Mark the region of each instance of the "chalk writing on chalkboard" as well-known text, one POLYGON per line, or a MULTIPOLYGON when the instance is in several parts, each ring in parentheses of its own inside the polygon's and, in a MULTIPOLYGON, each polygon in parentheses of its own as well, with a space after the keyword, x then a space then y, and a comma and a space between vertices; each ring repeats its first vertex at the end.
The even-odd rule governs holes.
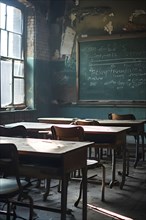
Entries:
POLYGON ((112 101, 129 102, 133 101, 140 102, 146 102, 146 33, 141 35, 135 36, 130 35, 122 37, 121 36, 111 37, 100 39, 90 39, 82 40, 84 39, 78 41, 78 60, 77 58, 78 66, 77 70, 78 82, 78 101, 112 101))

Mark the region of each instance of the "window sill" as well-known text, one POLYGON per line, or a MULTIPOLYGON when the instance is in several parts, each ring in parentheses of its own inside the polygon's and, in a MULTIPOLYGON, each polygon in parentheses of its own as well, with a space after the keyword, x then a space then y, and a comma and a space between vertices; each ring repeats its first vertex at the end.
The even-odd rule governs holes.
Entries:
POLYGON ((4 109, 2 109, 1 108, 0 113, 8 113, 21 112, 27 112, 36 111, 36 109, 32 109, 26 108, 24 109, 8 109, 10 110, 6 109, 8 110, 4 109))

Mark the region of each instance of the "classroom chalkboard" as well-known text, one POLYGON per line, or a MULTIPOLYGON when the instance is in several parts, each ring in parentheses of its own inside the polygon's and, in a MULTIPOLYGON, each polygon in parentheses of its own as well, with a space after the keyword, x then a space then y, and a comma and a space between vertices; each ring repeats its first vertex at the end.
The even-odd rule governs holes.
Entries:
POLYGON ((103 37, 97 38, 87 38, 78 40, 77 45, 77 81, 78 97, 78 101, 92 102, 96 101, 108 103, 108 102, 133 103, 146 103, 146 34, 140 34, 121 36, 110 36, 107 38, 103 37))

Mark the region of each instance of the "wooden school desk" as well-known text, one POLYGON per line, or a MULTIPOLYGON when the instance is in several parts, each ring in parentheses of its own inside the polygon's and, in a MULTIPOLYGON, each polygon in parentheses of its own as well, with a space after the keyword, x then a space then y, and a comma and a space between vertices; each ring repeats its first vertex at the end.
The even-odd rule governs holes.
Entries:
MULTIPOLYGON (((110 183, 110 184, 111 189, 116 181, 115 177, 116 163, 116 151, 120 148, 118 147, 122 147, 123 161, 122 175, 122 179, 120 184, 120 188, 122 189, 125 183, 126 171, 126 132, 131 128, 129 127, 122 127, 104 126, 91 126, 79 125, 83 127, 85 134, 86 141, 90 135, 90 141, 93 141, 97 144, 93 146, 98 148, 102 147, 105 143, 109 144, 109 145, 112 150, 112 175, 110 183), (87 135, 87 139, 86 137, 87 135)), ((67 127, 74 126, 76 125, 59 124, 55 124, 56 126, 67 127)), ((51 127, 53 124, 50 124, 50 130, 51 128, 51 127)))
MULTIPOLYGON (((114 185, 115 179, 116 159, 115 152, 120 147, 122 147, 123 151, 123 161, 122 180, 120 186, 121 190, 123 187, 125 182, 126 170, 126 132, 131 128, 127 127, 122 127, 104 126, 82 126, 86 136, 90 135, 91 137, 90 141, 92 141, 97 142, 94 140, 98 139, 97 140, 101 139, 99 145, 95 145, 98 147, 102 146, 102 144, 105 140, 105 136, 107 140, 110 140, 113 151, 112 156, 112 175, 110 183, 110 187, 112 187, 114 185)), ((51 127, 53 124, 48 124, 44 123, 44 129, 43 127, 43 123, 29 122, 17 122, 19 123, 14 123, 6 125, 4 126, 8 127, 12 127, 16 125, 21 125, 25 126, 28 131, 29 129, 29 131, 34 129, 40 131, 41 131, 45 134, 44 135, 50 131, 51 127)), ((62 126, 66 127, 70 126, 74 126, 76 125, 59 124, 55 124, 57 126, 62 126)))
MULTIPOLYGON (((104 126, 114 126, 118 127, 116 126, 125 127, 130 127, 130 131, 133 131, 136 133, 136 145, 135 156, 135 160, 134 167, 136 167, 139 160, 139 151, 140 143, 139 139, 140 141, 140 135, 142 139, 142 150, 143 162, 144 160, 144 126, 146 122, 146 119, 142 120, 100 120, 102 119, 98 120, 99 123, 104 126)), ((127 131, 127 135, 128 133, 129 131, 127 131)))
MULTIPOLYGON (((94 119, 90 118, 86 120, 97 120, 100 124, 104 126, 108 126, 131 127, 131 130, 129 131, 134 131, 136 134, 136 140, 135 154, 135 158, 134 167, 136 168, 137 165, 139 161, 139 154, 140 142, 140 138, 141 136, 142 144, 142 156, 143 162, 145 158, 144 143, 144 135, 145 137, 144 127, 146 123, 146 119, 140 120, 118 120, 100 119, 94 119)), ((57 117, 49 118, 45 117, 47 118, 38 118, 38 121, 43 123, 47 123, 64 124, 68 124, 74 121, 76 119, 74 118, 61 118, 57 117)), ((128 132, 127 133, 128 135, 128 132)))
MULTIPOLYGON (((62 179, 61 202, 61 220, 66 220, 67 204, 67 188, 69 176, 69 173, 78 169, 82 169, 83 173, 83 201, 82 220, 87 220, 87 167, 86 163, 87 155, 87 147, 92 146, 93 143, 89 142, 82 142, 66 141, 48 140, 44 139, 24 138, 4 137, 0 136, 0 143, 11 143, 15 144, 17 148, 20 155, 32 157, 32 164, 36 157, 39 162, 39 165, 34 166, 34 173, 34 177, 39 178, 43 176, 53 178, 62 179), (45 159, 48 162, 46 166, 41 162, 42 160, 44 164, 45 159), (71 160, 75 157, 75 163, 71 160)), ((47 210, 58 212, 60 212, 56 209, 50 209, 48 206, 47 210)), ((34 208, 44 209, 40 206, 36 207, 34 204, 34 208)), ((31 166, 28 166, 28 170, 27 172, 29 175, 29 169, 31 169, 31 166)))
POLYGON ((100 148, 100 143, 102 148, 102 144, 106 143, 106 140, 108 144, 109 143, 112 150, 112 175, 110 183, 110 187, 112 188, 116 179, 115 180, 116 161, 116 151, 120 148, 118 147, 122 147, 123 164, 122 175, 122 179, 120 184, 120 188, 122 189, 125 183, 126 171, 126 132, 131 128, 127 127, 123 127, 101 126, 82 126, 84 130, 85 134, 90 135, 90 140, 96 142, 95 148, 96 146, 100 148))

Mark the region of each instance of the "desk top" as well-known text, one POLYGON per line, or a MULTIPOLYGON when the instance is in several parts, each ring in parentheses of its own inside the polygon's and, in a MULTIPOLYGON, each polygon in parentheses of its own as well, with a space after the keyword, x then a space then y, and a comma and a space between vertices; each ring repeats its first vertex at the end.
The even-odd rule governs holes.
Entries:
POLYGON ((11 143, 15 144, 19 152, 19 153, 23 153, 31 155, 40 154, 48 156, 49 155, 62 155, 72 151, 74 151, 76 150, 93 144, 93 142, 84 142, 70 141, 66 141, 54 140, 44 139, 28 138, 4 137, 0 136, 0 143, 11 143))
MULTIPOLYGON (((134 120, 119 120, 103 119, 97 119, 99 118, 95 119, 89 118, 84 120, 96 120, 100 123, 102 124, 100 125, 110 125, 112 124, 117 125, 121 125, 119 124, 123 125, 126 124, 128 125, 133 124, 137 124, 146 123, 146 119, 134 120)), ((66 124, 68 124, 74 121, 79 118, 71 118, 55 117, 45 117, 43 118, 38 118, 38 120, 39 122, 48 123, 66 124)))
POLYGON ((51 123, 66 124, 69 124, 77 119, 78 118, 72 118, 58 117, 53 117, 45 118, 47 117, 43 118, 40 118, 36 119, 40 122, 51 123))
POLYGON ((71 127, 77 126, 81 126, 84 130, 85 133, 100 134, 112 134, 122 132, 130 129, 130 127, 122 127, 108 126, 104 126, 100 125, 102 126, 85 125, 76 125, 60 124, 47 124, 50 125, 50 129, 52 125, 57 126, 58 126, 66 128, 71 127))
POLYGON ((33 122, 15 122, 17 123, 6 124, 5 127, 7 128, 11 128, 19 125, 23 125, 27 130, 32 131, 43 131, 48 130, 50 129, 50 125, 47 123, 33 122))
POLYGON ((99 119, 98 122, 102 125, 130 125, 128 126, 133 125, 142 124, 146 123, 146 119, 140 120, 114 120, 106 119, 108 120, 105 119, 101 120, 103 119, 99 119))
POLYGON ((89 126, 85 125, 87 126, 82 126, 84 130, 85 133, 100 134, 111 134, 118 133, 129 130, 131 128, 129 127, 122 127, 106 126, 89 126))
MULTIPOLYGON (((10 128, 19 125, 23 125, 26 129, 30 131, 30 130, 43 131, 49 131, 53 125, 55 126, 68 127, 73 127, 77 125, 60 124, 52 124, 47 123, 31 122, 19 122, 17 123, 6 124, 5 127, 9 127, 10 128)), ((122 132, 127 130, 131 128, 129 127, 124 127, 106 126, 90 126, 92 125, 87 126, 79 125, 83 127, 85 133, 102 134, 110 134, 122 132)))

